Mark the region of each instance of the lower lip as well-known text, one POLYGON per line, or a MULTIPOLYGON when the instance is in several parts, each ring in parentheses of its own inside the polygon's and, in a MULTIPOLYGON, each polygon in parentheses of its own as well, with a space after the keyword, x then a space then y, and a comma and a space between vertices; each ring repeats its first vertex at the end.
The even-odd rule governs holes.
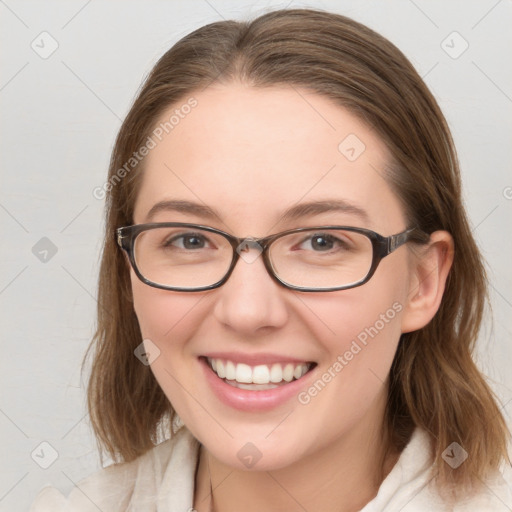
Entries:
POLYGON ((251 412, 255 412, 267 410, 277 407, 298 395, 301 390, 305 388, 308 384, 310 377, 314 370, 308 372, 299 379, 272 389, 258 391, 241 389, 232 386, 228 384, 213 371, 208 364, 205 358, 200 357, 199 361, 202 367, 206 378, 219 399, 228 406, 244 411, 251 412))

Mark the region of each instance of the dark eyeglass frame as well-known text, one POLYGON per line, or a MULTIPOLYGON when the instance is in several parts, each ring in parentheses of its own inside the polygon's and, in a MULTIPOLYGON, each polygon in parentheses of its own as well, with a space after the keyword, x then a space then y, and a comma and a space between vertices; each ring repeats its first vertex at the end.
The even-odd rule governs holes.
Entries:
POLYGON ((369 281, 374 274, 381 260, 409 241, 420 243, 426 243, 430 238, 428 234, 415 227, 409 228, 399 233, 385 237, 371 230, 363 228, 336 225, 303 227, 284 231, 261 238, 246 237, 240 238, 218 229, 198 224, 169 222, 140 224, 116 228, 117 242, 120 247, 127 255, 134 272, 141 281, 150 286, 164 290, 190 292, 211 290, 220 287, 228 280, 240 257, 237 248, 244 243, 258 244, 262 249, 262 255, 265 267, 270 276, 279 284, 289 289, 307 292, 324 292, 344 290, 360 286, 369 281), (343 286, 328 288, 315 288, 294 286, 284 282, 276 274, 269 257, 268 250, 272 243, 283 236, 304 231, 328 229, 350 231, 364 235, 370 240, 373 248, 372 263, 366 276, 358 282, 343 286), (140 272, 135 261, 134 250, 136 236, 145 231, 163 227, 183 227, 208 231, 223 236, 230 244, 233 250, 233 256, 230 266, 223 278, 214 284, 202 287, 190 288, 173 287, 152 282, 143 276, 140 272))

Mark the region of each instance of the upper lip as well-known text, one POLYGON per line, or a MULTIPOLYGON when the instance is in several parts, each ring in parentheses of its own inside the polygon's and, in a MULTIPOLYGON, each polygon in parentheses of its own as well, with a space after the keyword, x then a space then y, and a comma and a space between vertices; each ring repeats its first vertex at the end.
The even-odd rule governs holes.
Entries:
POLYGON ((293 363, 297 364, 313 362, 313 361, 306 359, 300 359, 284 355, 269 353, 258 353, 252 354, 237 352, 211 352, 203 355, 203 357, 214 359, 219 359, 232 361, 234 363, 241 363, 253 366, 265 364, 282 363, 293 363))

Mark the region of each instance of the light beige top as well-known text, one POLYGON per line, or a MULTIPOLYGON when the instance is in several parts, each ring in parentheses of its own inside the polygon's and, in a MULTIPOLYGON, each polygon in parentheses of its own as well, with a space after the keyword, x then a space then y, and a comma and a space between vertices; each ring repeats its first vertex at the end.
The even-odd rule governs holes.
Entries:
MULTIPOLYGON (((81 481, 67 498, 53 487, 45 487, 38 495, 29 512, 148 512, 193 512, 195 477, 200 445, 187 428, 182 426, 171 439, 160 444, 133 462, 109 466, 81 481)), ((431 466, 428 435, 423 431, 416 429, 409 443, 403 451, 399 459, 380 487, 377 496, 363 508, 361 512, 446 512, 450 509, 443 505, 435 491, 428 484, 430 479, 429 470, 431 466)), ((457 506, 453 512, 510 512, 512 508, 512 471, 505 467, 493 480, 486 482, 485 491, 470 500, 457 506)))

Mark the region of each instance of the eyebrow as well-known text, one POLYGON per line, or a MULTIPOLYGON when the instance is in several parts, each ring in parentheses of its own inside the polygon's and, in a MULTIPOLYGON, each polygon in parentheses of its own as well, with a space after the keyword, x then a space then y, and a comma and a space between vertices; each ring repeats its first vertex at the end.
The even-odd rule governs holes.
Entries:
MULTIPOLYGON (((369 214, 363 209, 342 199, 328 199, 302 203, 295 205, 284 211, 280 218, 281 221, 287 221, 298 220, 308 216, 318 215, 323 213, 340 212, 355 215, 365 222, 369 222, 369 214)), ((206 205, 186 200, 164 200, 155 204, 149 211, 146 217, 146 221, 149 222, 159 213, 164 212, 177 212, 199 217, 210 220, 221 220, 222 217, 218 211, 206 205)))

